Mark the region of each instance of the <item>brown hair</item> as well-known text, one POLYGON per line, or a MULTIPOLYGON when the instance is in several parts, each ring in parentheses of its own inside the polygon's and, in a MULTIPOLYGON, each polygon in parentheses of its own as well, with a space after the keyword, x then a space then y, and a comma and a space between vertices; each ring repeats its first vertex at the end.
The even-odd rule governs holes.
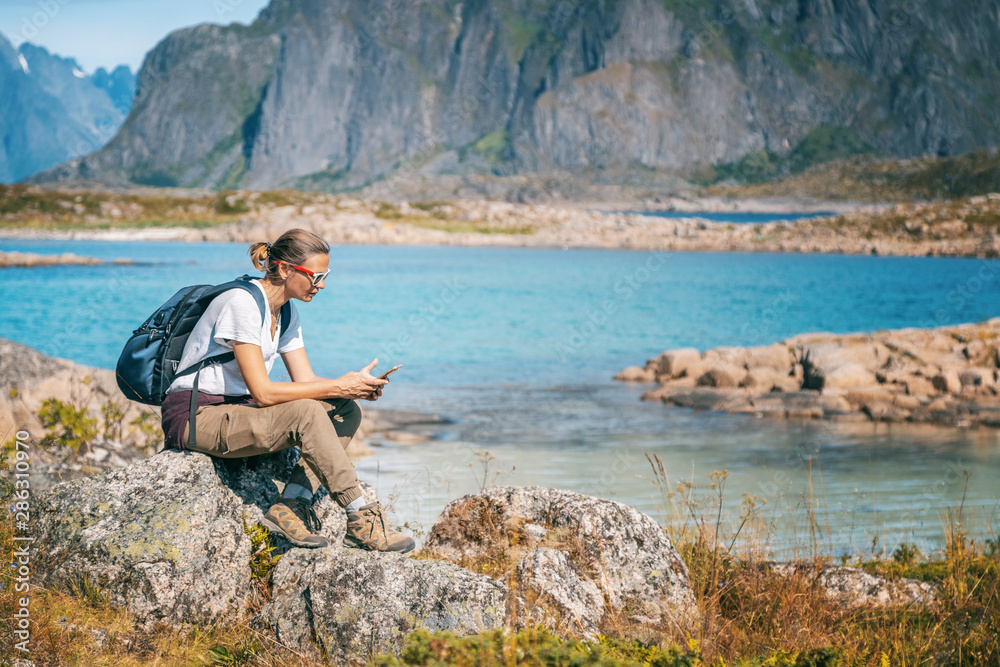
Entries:
POLYGON ((264 278, 276 281, 280 280, 275 260, 282 261, 292 264, 301 265, 317 254, 329 254, 330 246, 326 241, 314 233, 301 229, 290 229, 283 234, 273 243, 257 242, 250 245, 248 252, 254 267, 265 272, 264 278))

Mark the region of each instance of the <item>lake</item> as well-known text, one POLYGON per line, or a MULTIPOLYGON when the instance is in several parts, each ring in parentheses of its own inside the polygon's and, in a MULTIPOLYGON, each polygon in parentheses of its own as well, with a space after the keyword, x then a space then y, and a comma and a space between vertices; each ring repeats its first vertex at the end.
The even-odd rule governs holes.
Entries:
POLYGON ((698 218, 716 222, 739 224, 758 224, 772 222, 787 222, 806 219, 835 216, 835 212, 785 213, 774 213, 726 211, 620 211, 624 214, 649 216, 653 218, 682 219, 698 218))
MULTIPOLYGON (((947 513, 965 499, 962 517, 979 531, 997 535, 1000 431, 756 419, 751 415, 704 413, 638 401, 644 388, 610 380, 624 365, 640 365, 666 348, 763 345, 808 331, 846 332, 979 321, 1000 315, 997 286, 997 260, 537 249, 351 246, 333 249, 327 289, 301 311, 309 356, 318 374, 335 377, 379 357, 381 370, 404 362, 377 407, 434 412, 453 421, 434 430, 433 442, 406 446, 385 441, 374 456, 357 463, 359 474, 393 502, 398 518, 426 531, 447 501, 491 482, 562 487, 620 500, 662 519, 666 514, 645 454, 662 458, 672 484, 693 479, 698 498, 710 494, 708 474, 728 469, 722 503, 730 522, 739 520, 745 493, 756 496, 768 543, 780 554, 816 541, 826 551, 852 554, 914 541, 924 552, 942 547, 947 513)), ((142 263, 131 266, 81 266, 4 270, 0 293, 6 305, 0 335, 81 363, 112 368, 130 331, 182 285, 221 282, 251 269, 244 245, 155 242, 37 241, 0 241, 1 249, 131 259, 142 263)), ((271 377, 282 379, 280 363, 271 377)))

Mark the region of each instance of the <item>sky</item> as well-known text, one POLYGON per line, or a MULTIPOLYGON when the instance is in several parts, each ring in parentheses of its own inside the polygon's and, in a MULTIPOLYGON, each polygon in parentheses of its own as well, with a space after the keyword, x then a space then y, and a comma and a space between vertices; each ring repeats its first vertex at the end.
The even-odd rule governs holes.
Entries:
POLYGON ((268 0, 0 0, 0 32, 16 46, 25 41, 39 45, 60 56, 75 58, 85 72, 92 73, 100 66, 110 70, 121 64, 127 65, 134 71, 138 70, 146 53, 168 34, 178 29, 206 22, 223 24, 252 22, 261 9, 268 4, 268 0))

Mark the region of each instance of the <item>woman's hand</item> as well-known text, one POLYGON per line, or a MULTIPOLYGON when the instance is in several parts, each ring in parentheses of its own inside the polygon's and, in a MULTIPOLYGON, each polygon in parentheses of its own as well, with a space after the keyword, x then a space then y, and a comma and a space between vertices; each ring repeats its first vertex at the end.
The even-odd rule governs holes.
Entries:
POLYGON ((342 397, 355 399, 376 400, 381 394, 381 387, 389 381, 374 377, 369 373, 377 365, 378 359, 376 358, 359 372, 350 372, 336 380, 340 386, 342 397))

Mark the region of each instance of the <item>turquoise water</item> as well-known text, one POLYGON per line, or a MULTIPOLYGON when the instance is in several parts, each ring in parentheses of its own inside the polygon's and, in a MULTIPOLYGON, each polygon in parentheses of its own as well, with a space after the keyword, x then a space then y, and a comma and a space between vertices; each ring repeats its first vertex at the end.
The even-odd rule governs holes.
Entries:
MULTIPOLYGON (((404 362, 378 406, 439 413, 455 422, 438 428, 431 443, 403 446, 387 443, 357 465, 360 474, 393 499, 400 518, 427 528, 447 500, 478 489, 484 480, 565 487, 622 500, 656 516, 661 501, 644 454, 662 456, 672 482, 690 478, 706 492, 712 470, 730 470, 724 497, 728 514, 738 517, 744 492, 769 500, 761 515, 773 529, 775 548, 784 549, 808 532, 805 505, 815 503, 823 547, 849 551, 913 540, 927 549, 941 546, 943 517, 967 495, 964 516, 996 534, 1000 444, 998 432, 758 420, 750 416, 693 412, 637 400, 643 389, 610 381, 616 371, 673 347, 765 344, 807 331, 844 332, 977 321, 1000 315, 997 260, 786 255, 428 247, 342 247, 333 252, 327 289, 301 311, 310 359, 319 374, 335 377, 379 357, 381 368, 404 362), (484 471, 482 449, 495 456, 484 471)), ((242 245, 223 244, 3 241, 1 249, 133 259, 140 265, 3 270, 0 291, 6 305, 0 335, 78 362, 110 368, 133 327, 183 284, 223 282, 251 268, 242 245)))

